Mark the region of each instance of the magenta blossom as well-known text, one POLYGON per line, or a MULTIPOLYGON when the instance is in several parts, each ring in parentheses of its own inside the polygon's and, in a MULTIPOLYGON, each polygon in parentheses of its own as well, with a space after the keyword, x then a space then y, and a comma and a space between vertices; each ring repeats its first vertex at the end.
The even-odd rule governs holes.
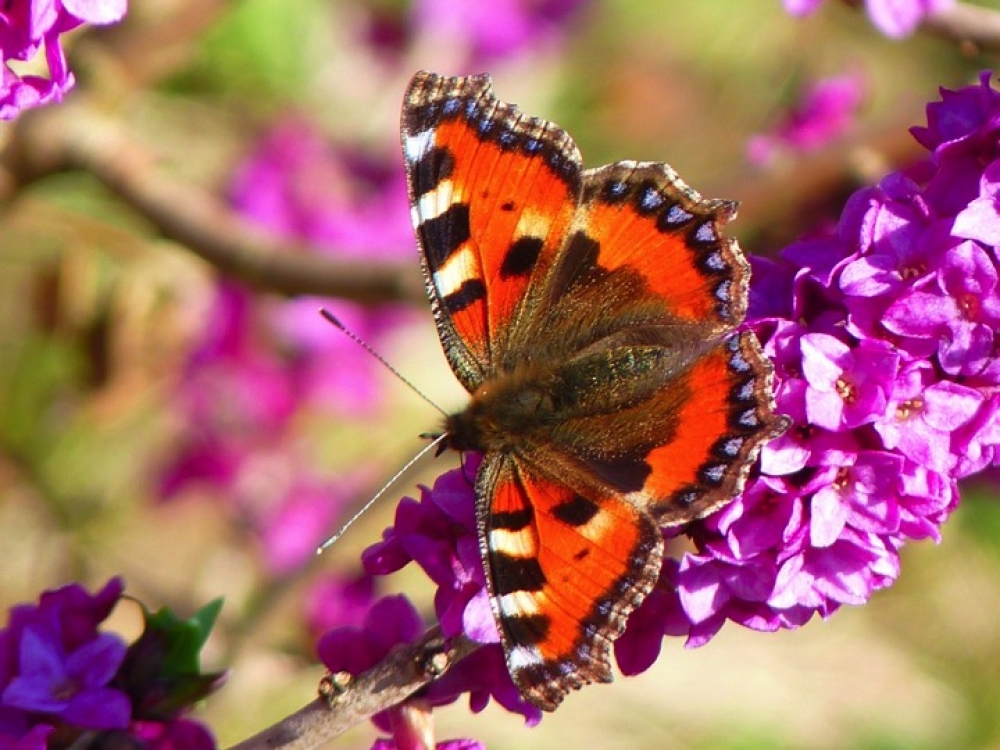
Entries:
POLYGON ((774 160, 784 152, 794 151, 807 152, 817 150, 846 134, 853 124, 865 95, 865 82, 861 74, 851 73, 817 81, 803 91, 798 102, 770 132, 752 137, 747 145, 747 159, 755 165, 764 165, 774 160))
POLYGON ((24 109, 60 100, 74 84, 74 77, 68 69, 65 55, 60 42, 60 35, 85 23, 103 25, 120 21, 127 10, 127 0, 11 0, 0 6, 0 54, 2 58, 0 85, 0 119, 11 119, 24 109), (49 76, 19 75, 9 64, 31 60, 44 44, 49 76))
POLYGON ((890 174, 875 188, 864 188, 849 200, 837 228, 826 237, 814 239, 808 253, 801 244, 783 252, 783 262, 759 267, 781 281, 755 277, 753 283, 790 291, 793 322, 777 316, 756 324, 775 363, 777 408, 796 422, 786 435, 762 448, 762 473, 732 505, 688 529, 699 550, 681 561, 680 604, 692 623, 691 644, 704 643, 705 625, 730 619, 759 630, 797 626, 816 613, 825 617, 844 604, 859 604, 898 578, 900 548, 908 539, 939 538, 939 527, 958 502, 956 479, 995 461, 997 372, 997 246, 989 242, 992 219, 987 209, 963 225, 955 220, 972 201, 991 196, 992 174, 984 174, 997 148, 986 132, 1000 113, 1000 104, 985 75, 980 86, 943 94, 943 101, 928 106, 929 127, 915 132, 935 153, 921 183, 890 174), (955 226, 979 239, 956 237, 955 226), (966 204, 956 204, 956 194, 965 195, 966 204))

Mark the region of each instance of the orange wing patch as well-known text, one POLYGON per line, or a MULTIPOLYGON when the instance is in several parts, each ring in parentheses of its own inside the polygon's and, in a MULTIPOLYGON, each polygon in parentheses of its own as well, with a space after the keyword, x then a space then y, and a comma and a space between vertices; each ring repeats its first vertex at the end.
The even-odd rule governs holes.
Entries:
POLYGON ((610 643, 623 631, 627 615, 640 603, 656 581, 662 554, 662 538, 652 518, 617 495, 590 489, 579 493, 564 484, 547 479, 518 460, 493 453, 483 466, 482 483, 491 485, 492 506, 484 520, 489 547, 489 563, 492 600, 513 679, 525 697, 546 710, 554 709, 565 693, 586 683, 610 681, 610 643))
POLYGON ((679 409, 673 439, 649 452, 645 460, 651 471, 641 493, 654 500, 651 511, 661 525, 684 523, 708 514, 740 492, 749 469, 761 445, 784 429, 785 421, 773 415, 769 401, 771 369, 752 333, 742 333, 729 338, 720 346, 698 360, 684 379, 688 392, 679 409))
POLYGON ((584 207, 577 224, 599 245, 598 264, 605 271, 626 267, 641 274, 651 293, 661 298, 672 316, 684 322, 713 326, 719 331, 737 325, 744 317, 749 268, 733 240, 722 235, 721 227, 735 215, 735 204, 729 201, 705 200, 688 186, 665 164, 620 162, 585 173, 584 207))
MULTIPOLYGON (((477 140, 466 121, 453 120, 442 124, 435 134, 435 143, 454 154, 455 164, 450 177, 452 201, 469 205, 469 238, 459 251, 469 251, 477 260, 477 268, 468 270, 476 273, 489 293, 478 301, 475 325, 463 326, 456 320, 460 335, 474 342, 485 336, 492 342, 503 336, 516 307, 523 299, 533 276, 545 270, 560 247, 574 212, 577 189, 549 167, 542 155, 527 155, 522 149, 506 148, 499 142, 477 140)), ((441 286, 435 273, 435 283, 441 286)))
MULTIPOLYGON (((413 216, 442 334, 456 337, 469 354, 456 370, 492 363, 496 349, 503 348, 513 320, 534 280, 542 277, 563 245, 579 199, 581 166, 579 153, 569 136, 555 125, 520 114, 516 108, 493 97, 488 78, 440 79, 419 73, 411 85, 403 118, 403 139, 413 216)), ((475 385, 481 377, 466 377, 460 372, 465 386, 475 385)), ((443 340, 446 350, 455 342, 443 340)))

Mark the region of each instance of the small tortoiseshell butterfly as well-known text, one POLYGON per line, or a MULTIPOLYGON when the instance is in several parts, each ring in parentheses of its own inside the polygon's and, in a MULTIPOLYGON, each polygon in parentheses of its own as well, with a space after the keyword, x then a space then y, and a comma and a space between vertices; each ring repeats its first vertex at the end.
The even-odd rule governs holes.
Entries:
POLYGON ((722 235, 719 228, 735 215, 735 202, 703 199, 663 163, 623 161, 585 171, 575 142, 560 128, 495 98, 489 76, 445 77, 421 71, 411 81, 402 110, 402 139, 413 219, 437 329, 451 368, 472 397, 466 409, 447 418, 443 430, 447 447, 484 454, 476 480, 478 532, 492 607, 510 673, 524 698, 543 710, 553 710, 570 690, 594 681, 611 682, 610 651, 630 615, 657 583, 664 549, 660 526, 676 526, 707 515, 737 495, 761 444, 783 431, 785 420, 772 412, 771 367, 752 332, 736 332, 745 317, 750 269, 735 241, 722 235))

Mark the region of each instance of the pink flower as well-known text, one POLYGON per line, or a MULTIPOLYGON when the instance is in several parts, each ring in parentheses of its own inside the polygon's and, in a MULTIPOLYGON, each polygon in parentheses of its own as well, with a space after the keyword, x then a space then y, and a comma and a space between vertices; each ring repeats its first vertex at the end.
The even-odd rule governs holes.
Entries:
POLYGON ((24 109, 59 100, 74 85, 74 77, 67 67, 66 58, 59 39, 59 35, 84 23, 101 25, 117 22, 125 15, 128 0, 9 0, 0 7, 0 59, 3 63, 0 69, 0 119, 12 119, 24 109), (27 61, 32 59, 44 43, 49 76, 20 76, 8 65, 12 61, 27 61))
POLYGON ((750 139, 747 148, 747 157, 752 164, 761 165, 769 163, 785 151, 797 151, 806 152, 818 150, 850 130, 865 94, 865 82, 860 74, 847 74, 820 80, 805 89, 797 103, 768 134, 757 135, 750 139))

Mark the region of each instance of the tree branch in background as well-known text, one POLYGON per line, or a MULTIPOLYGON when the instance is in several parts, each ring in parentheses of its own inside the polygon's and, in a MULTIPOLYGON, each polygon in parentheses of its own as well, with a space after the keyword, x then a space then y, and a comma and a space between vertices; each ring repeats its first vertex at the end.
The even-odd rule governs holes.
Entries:
POLYGON ((1 182, 9 195, 19 185, 63 169, 79 169, 90 173, 149 221, 166 237, 182 244, 224 272, 256 288, 289 295, 314 295, 339 298, 369 304, 400 301, 423 305, 427 299, 415 263, 377 263, 367 259, 342 259, 303 244, 276 239, 251 226, 211 193, 191 183, 175 180, 159 167, 143 146, 130 138, 117 121, 89 106, 80 92, 65 104, 28 113, 18 121, 13 137, 0 156, 0 168, 8 172, 1 182))
POLYGON ((933 14, 925 19, 920 27, 927 32, 957 42, 970 54, 1000 51, 1000 14, 995 10, 963 3, 957 3, 951 9, 933 14))

